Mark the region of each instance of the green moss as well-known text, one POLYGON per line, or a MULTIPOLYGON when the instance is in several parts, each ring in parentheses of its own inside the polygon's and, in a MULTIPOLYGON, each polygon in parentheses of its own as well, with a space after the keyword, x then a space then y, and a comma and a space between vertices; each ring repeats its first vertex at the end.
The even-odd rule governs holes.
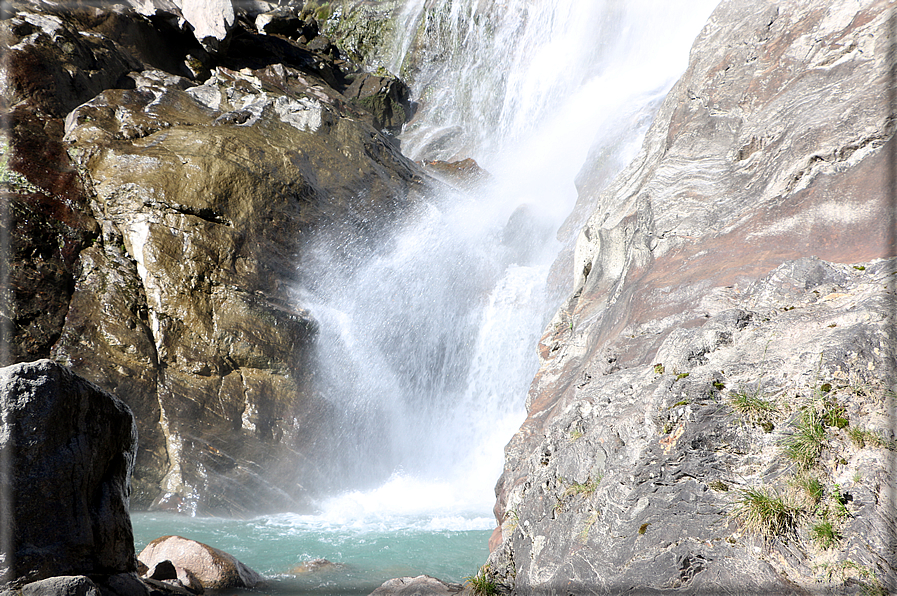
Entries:
POLYGON ((720 492, 729 492, 729 486, 724 482, 720 480, 714 480, 708 484, 709 488, 715 491, 720 492))

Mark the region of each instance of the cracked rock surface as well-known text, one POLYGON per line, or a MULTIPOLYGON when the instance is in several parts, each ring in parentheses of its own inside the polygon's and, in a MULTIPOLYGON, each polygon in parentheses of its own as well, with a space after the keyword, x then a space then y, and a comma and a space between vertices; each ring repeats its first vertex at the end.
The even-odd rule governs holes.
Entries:
POLYGON ((778 3, 721 2, 694 44, 688 70, 666 99, 635 161, 603 191, 580 187, 580 208, 593 212, 576 242, 572 294, 546 329, 540 344, 541 365, 527 397, 528 418, 508 445, 494 513, 502 529, 488 563, 495 579, 521 594, 713 593, 754 594, 852 593, 894 587, 894 304, 897 263, 892 259, 893 209, 888 183, 893 154, 893 49, 886 1, 817 3, 792 0, 778 3), (778 502, 783 512, 774 523, 756 514, 756 499, 778 502))

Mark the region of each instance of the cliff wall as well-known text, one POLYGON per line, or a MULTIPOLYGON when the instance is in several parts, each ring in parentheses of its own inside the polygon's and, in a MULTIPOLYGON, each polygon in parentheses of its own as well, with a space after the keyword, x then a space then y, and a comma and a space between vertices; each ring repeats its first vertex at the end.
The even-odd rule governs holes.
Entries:
POLYGON ((488 573, 520 594, 662 593, 667 591, 798 594, 822 590, 894 589, 894 293, 894 53, 893 14, 888 2, 726 2, 720 4, 694 44, 686 73, 667 97, 634 162, 602 192, 594 192, 584 171, 579 203, 593 213, 576 241, 572 294, 547 327, 539 346, 541 365, 527 397, 528 417, 508 445, 495 510, 499 525, 488 573))
POLYGON ((190 513, 240 514, 269 510, 301 509, 312 492, 333 483, 324 460, 340 415, 309 384, 309 359, 316 326, 293 295, 306 240, 320 229, 339 228, 346 237, 373 239, 413 203, 428 181, 384 131, 401 125, 409 115, 405 85, 391 77, 365 73, 320 33, 314 10, 270 11, 208 7, 206 26, 168 2, 141 3, 141 13, 122 5, 106 8, 71 3, 58 10, 44 3, 14 3, 0 22, 5 63, 3 173, 9 258, 3 280, 11 288, 1 311, 8 362, 51 357, 121 397, 136 413, 140 435, 131 500, 136 508, 152 506, 190 513))

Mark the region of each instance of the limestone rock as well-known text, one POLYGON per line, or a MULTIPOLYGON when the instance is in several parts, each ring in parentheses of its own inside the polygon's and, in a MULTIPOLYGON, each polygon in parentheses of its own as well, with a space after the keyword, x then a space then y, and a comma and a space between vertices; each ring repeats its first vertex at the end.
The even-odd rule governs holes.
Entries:
POLYGON ((464 587, 460 584, 451 584, 426 575, 422 575, 415 577, 406 577, 391 579, 385 582, 373 592, 370 596, 448 596, 460 593, 464 587))
MULTIPOLYGON (((0 415, 2 422, 0 449, 5 462, 3 483, 10 508, 4 517, 12 522, 11 551, 0 576, 13 586, 63 575, 126 573, 136 569, 128 504, 129 481, 137 447, 136 427, 130 409, 121 401, 52 361, 44 360, 0 368, 0 415)), ((82 583, 74 582, 72 589, 87 590, 82 583)))
POLYGON ((541 365, 527 398, 528 417, 509 444, 495 508, 503 540, 489 558, 494 576, 519 592, 574 591, 805 593, 824 590, 895 589, 895 564, 878 556, 895 530, 888 465, 894 410, 892 395, 897 358, 889 328, 894 305, 894 260, 888 260, 893 206, 888 188, 894 126, 885 97, 891 83, 887 2, 835 2, 824 9, 807 0, 752 5, 733 0, 721 2, 694 45, 688 70, 666 99, 635 161, 606 189, 592 189, 586 172, 579 199, 592 213, 576 244, 572 294, 546 329, 540 344, 541 365), (744 517, 751 489, 796 502, 791 529, 778 535, 759 534, 744 517), (804 424, 828 416, 820 431, 825 447, 809 462, 797 463, 786 447, 804 424), (822 485, 821 506, 807 505, 794 487, 810 474, 822 485), (840 538, 823 548, 812 528, 830 522, 840 538), (852 438, 869 431, 878 447, 862 447, 852 438), (744 401, 759 411, 745 414, 744 401))
POLYGON ((165 560, 170 561, 174 566, 188 571, 207 589, 218 590, 236 588, 255 588, 264 586, 264 578, 229 554, 205 544, 177 536, 165 536, 152 541, 137 557, 150 568, 165 560))

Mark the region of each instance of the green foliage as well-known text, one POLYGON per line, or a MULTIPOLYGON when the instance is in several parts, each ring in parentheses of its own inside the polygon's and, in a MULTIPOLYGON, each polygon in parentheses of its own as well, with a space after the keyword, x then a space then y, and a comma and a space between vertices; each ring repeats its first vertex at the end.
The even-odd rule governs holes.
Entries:
POLYGON ((802 469, 809 469, 815 465, 825 445, 825 428, 823 424, 823 416, 813 408, 807 408, 802 413, 800 419, 795 426, 795 432, 784 438, 783 443, 785 456, 792 460, 802 469))
POLYGON ((849 423, 848 415, 844 406, 839 404, 836 402, 829 402, 824 414, 824 420, 826 425, 840 429, 847 427, 849 423))
POLYGON ((769 400, 764 399, 760 396, 759 391, 749 392, 745 390, 741 390, 732 394, 728 404, 746 421, 752 424, 760 424, 768 421, 771 416, 777 413, 778 409, 775 403, 769 400))
POLYGON ((791 484, 801 492, 805 496, 812 507, 816 506, 821 502, 824 495, 824 487, 820 480, 815 476, 810 474, 805 473, 797 476, 791 480, 791 484))
POLYGON ((872 447, 893 450, 897 450, 897 444, 893 441, 887 440, 878 433, 858 427, 850 426, 847 430, 848 438, 859 448, 872 447))
POLYGON ((783 538, 795 531, 801 514, 801 509, 786 502, 782 496, 770 490, 761 487, 742 490, 733 513, 736 518, 740 520, 744 527, 750 531, 768 538, 783 538))
POLYGON ((489 576, 489 566, 487 565, 479 569, 476 575, 465 578, 468 584, 470 584, 472 592, 479 596, 491 596, 498 593, 497 585, 489 576))
POLYGON ((677 380, 683 379, 688 377, 691 374, 688 372, 685 372, 677 374, 676 379, 677 380))
POLYGON ((664 368, 663 364, 655 364, 653 368, 655 374, 659 374, 660 375, 664 374, 664 368))
POLYGON ((716 389, 720 391, 724 389, 726 386, 724 382, 717 380, 716 380, 712 382, 712 386, 716 389))
POLYGON ((826 550, 834 547, 841 538, 841 534, 835 529, 829 520, 824 520, 810 527, 810 535, 819 548, 826 550))
POLYGON ((643 535, 645 534, 650 523, 644 523, 639 527, 638 532, 639 535, 643 535))
POLYGON ((834 512, 839 518, 843 519, 850 516, 850 514, 846 507, 846 500, 841 493, 839 484, 835 484, 832 490, 832 499, 834 506, 834 512))
POLYGON ((685 399, 677 402, 671 406, 671 409, 674 408, 681 406, 689 405, 691 400, 685 399))

